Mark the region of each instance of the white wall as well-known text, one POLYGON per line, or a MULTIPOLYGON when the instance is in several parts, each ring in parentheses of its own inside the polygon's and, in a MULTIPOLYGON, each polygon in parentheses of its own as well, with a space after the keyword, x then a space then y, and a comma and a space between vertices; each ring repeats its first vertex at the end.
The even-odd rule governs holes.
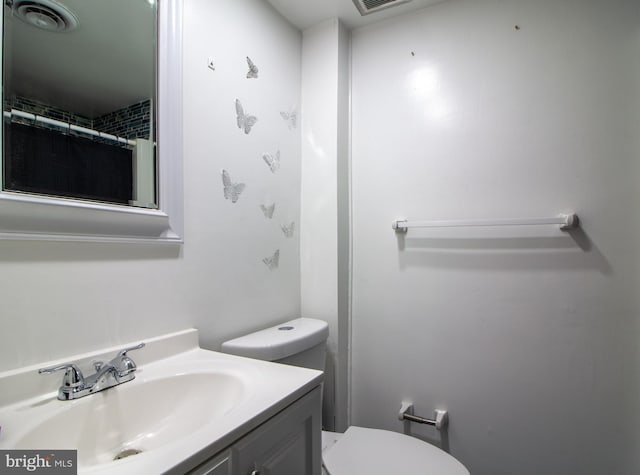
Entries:
POLYGON ((0 319, 0 371, 195 326, 200 329, 203 345, 216 349, 223 340, 300 314, 298 231, 292 239, 285 239, 279 224, 299 221, 300 151, 300 129, 289 130, 279 112, 300 104, 301 35, 262 0, 185 0, 184 59, 185 243, 183 247, 76 243, 0 242, 0 285, 3 307, 0 319), (236 204, 224 199, 220 169, 224 168, 248 186, 236 204), (237 97, 259 120, 248 136, 237 128, 234 102, 237 97), (281 149, 281 171, 272 175, 261 157, 264 152, 273 153, 281 149), (280 248, 280 268, 271 272, 261 260, 271 254, 280 248), (258 205, 268 200, 277 202, 273 220, 266 220, 258 205), (259 79, 246 79, 248 55, 259 67, 259 79), (207 68, 207 57, 215 59, 216 71, 207 68))
POLYGON ((638 253, 639 231, 638 198, 639 40, 640 12, 634 0, 451 1, 353 32, 352 106, 353 110, 353 424, 404 430, 396 416, 402 399, 413 399, 418 415, 429 416, 438 407, 450 410, 450 429, 441 440, 432 428, 412 425, 414 434, 443 445, 476 475, 526 474, 638 474, 636 431, 638 408, 638 253), (402 239, 391 231, 391 221, 402 216, 417 220, 545 216, 573 210, 581 215, 583 230, 569 235, 551 227, 523 229, 412 230, 402 239))
POLYGON ((300 315, 300 271, 299 248, 300 211, 300 126, 290 129, 279 113, 300 108, 301 74, 301 34, 265 2, 260 0, 231 0, 211 2, 206 0, 186 0, 185 87, 187 201, 187 221, 208 223, 205 229, 187 230, 187 239, 214 253, 194 256, 198 262, 189 278, 203 284, 191 302, 198 314, 195 323, 197 327, 212 328, 205 340, 213 348, 231 335, 236 336, 300 315), (232 178, 245 183, 247 187, 236 204, 222 199, 220 170, 224 168, 229 171, 232 178), (236 127, 234 100, 240 99, 246 111, 258 117, 258 122, 247 136, 236 127), (281 151, 280 169, 273 174, 262 158, 263 153, 273 153, 281 151), (280 250, 280 268, 270 272, 261 260, 276 251, 280 250), (259 79, 246 79, 247 68, 246 55, 259 67, 259 79), (276 203, 273 220, 266 219, 258 205, 276 203), (293 238, 285 238, 280 226, 293 222, 296 226, 293 238), (216 71, 206 69, 209 56, 214 59, 216 71))
POLYGON ((302 94, 302 132, 301 259, 301 310, 303 316, 323 319, 329 323, 330 333, 327 346, 328 352, 325 379, 323 422, 325 428, 345 431, 347 424, 347 400, 348 382, 347 371, 348 349, 349 234, 348 162, 349 158, 348 128, 349 60, 349 40, 347 32, 337 19, 332 19, 303 31, 302 94))

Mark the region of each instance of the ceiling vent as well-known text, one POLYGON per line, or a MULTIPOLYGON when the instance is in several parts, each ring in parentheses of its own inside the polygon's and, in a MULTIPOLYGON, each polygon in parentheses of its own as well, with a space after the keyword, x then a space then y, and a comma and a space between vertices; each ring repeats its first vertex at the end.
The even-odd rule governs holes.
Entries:
POLYGON ((381 10, 395 6, 400 4, 407 3, 412 0, 353 0, 353 2, 359 11, 362 16, 380 11, 381 10))
POLYGON ((73 30, 77 28, 79 23, 77 17, 68 9, 64 6, 51 0, 13 0, 12 5, 13 11, 16 16, 23 21, 31 25, 44 30, 60 32, 73 30))

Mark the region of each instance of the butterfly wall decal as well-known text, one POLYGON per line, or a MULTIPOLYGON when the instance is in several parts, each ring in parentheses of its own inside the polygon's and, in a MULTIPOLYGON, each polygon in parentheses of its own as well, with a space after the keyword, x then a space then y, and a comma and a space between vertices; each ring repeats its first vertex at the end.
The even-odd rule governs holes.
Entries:
POLYGON ((275 252, 272 257, 267 257, 263 259, 264 264, 270 269, 268 270, 275 270, 279 265, 279 256, 280 252, 278 248, 275 252))
POLYGON ((288 112, 280 112, 280 114, 283 119, 286 123, 289 129, 292 130, 297 128, 297 112, 295 108, 293 108, 288 112))
POLYGON ((236 203, 238 200, 246 185, 243 183, 234 183, 231 179, 229 173, 223 169, 222 172, 222 178, 224 190, 224 195, 225 199, 230 199, 232 203, 236 203))
POLYGON ((266 218, 271 219, 272 219, 275 209, 275 203, 270 204, 272 205, 265 205, 261 204, 260 207, 266 218))
POLYGON ((289 238, 293 237, 295 229, 295 222, 292 222, 288 225, 281 225, 281 229, 286 237, 289 238))
POLYGON ((247 80, 248 79, 254 78, 258 78, 259 69, 258 68, 248 56, 246 58, 249 69, 249 70, 246 75, 247 80))
POLYGON ((241 103, 237 98, 235 104, 236 111, 237 117, 237 125, 245 134, 249 134, 252 128, 258 120, 257 117, 245 113, 241 103))
POLYGON ((280 151, 278 150, 275 155, 267 154, 263 154, 263 159, 269 167, 269 168, 273 174, 274 173, 280 168, 280 151))

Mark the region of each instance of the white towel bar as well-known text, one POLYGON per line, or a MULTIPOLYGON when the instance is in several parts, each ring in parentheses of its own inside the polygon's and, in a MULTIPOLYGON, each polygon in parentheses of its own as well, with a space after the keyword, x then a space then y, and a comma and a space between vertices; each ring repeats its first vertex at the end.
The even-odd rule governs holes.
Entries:
POLYGON ((392 228, 397 232, 406 233, 409 228, 420 227, 463 227, 486 226, 510 226, 533 225, 559 225, 561 230, 565 231, 575 229, 579 226, 579 219, 576 213, 572 213, 555 217, 531 218, 491 219, 487 219, 449 220, 423 221, 409 221, 405 219, 396 220, 392 224, 392 228))

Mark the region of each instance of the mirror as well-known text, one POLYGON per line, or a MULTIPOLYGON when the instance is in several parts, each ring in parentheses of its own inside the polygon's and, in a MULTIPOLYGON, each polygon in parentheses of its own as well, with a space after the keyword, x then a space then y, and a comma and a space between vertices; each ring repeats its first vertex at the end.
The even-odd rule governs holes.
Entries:
POLYGON ((118 205, 157 208, 156 188, 155 125, 157 12, 155 0, 5 0, 4 12, 3 67, 3 117, 4 131, 3 190, 15 192, 94 201, 118 205))
POLYGON ((3 133, 1 142, 3 186, 0 190, 0 239, 73 240, 115 242, 151 242, 182 243, 183 214, 182 149, 182 0, 4 0, 2 49, 3 133))

